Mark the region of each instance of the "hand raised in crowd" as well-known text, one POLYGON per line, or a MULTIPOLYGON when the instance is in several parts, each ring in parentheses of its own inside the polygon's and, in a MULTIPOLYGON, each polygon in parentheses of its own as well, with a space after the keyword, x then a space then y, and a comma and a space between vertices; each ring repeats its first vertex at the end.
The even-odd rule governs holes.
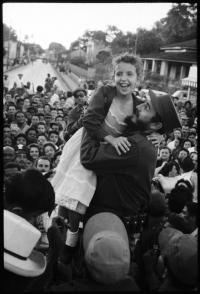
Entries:
POLYGON ((157 148, 159 147, 160 143, 163 139, 163 135, 159 134, 160 133, 153 132, 152 134, 147 136, 147 139, 151 141, 153 145, 157 148))
POLYGON ((121 152, 125 153, 129 151, 131 146, 131 144, 126 137, 118 137, 116 138, 110 135, 109 135, 104 138, 106 142, 110 143, 116 150, 118 154, 119 155, 123 154, 121 152))
POLYGON ((61 217, 57 216, 52 219, 52 223, 47 232, 47 235, 49 243, 49 247, 58 254, 61 252, 64 247, 66 238, 66 226, 63 219, 61 217))

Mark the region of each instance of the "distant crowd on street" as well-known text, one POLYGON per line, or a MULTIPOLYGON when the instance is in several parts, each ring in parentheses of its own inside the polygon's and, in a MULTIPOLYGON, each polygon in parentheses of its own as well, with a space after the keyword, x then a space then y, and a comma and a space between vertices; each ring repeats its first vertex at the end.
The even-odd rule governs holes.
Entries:
POLYGON ((88 90, 87 84, 79 83, 74 91, 64 91, 59 89, 56 77, 47 74, 46 79, 34 88, 31 80, 25 84, 22 73, 17 75, 14 84, 10 84, 9 73, 4 74, 3 97, 3 161, 4 181, 3 185, 4 213, 4 291, 156 291, 193 291, 198 289, 197 241, 198 237, 197 211, 198 203, 197 170, 198 160, 197 107, 188 100, 183 102, 168 95, 162 105, 151 90, 146 96, 136 82, 140 77, 140 59, 130 54, 124 54, 116 59, 114 81, 99 81, 93 91, 88 90), (69 189, 76 195, 79 188, 85 194, 72 199, 63 194, 69 189), (149 132, 150 123, 156 125, 155 131, 149 132), (161 132, 158 126, 160 121, 164 126, 161 132), (136 87, 129 89, 131 83, 136 87), (88 176, 85 170, 90 170, 88 176), (85 200, 91 192, 91 197, 85 200), (141 121, 137 123, 139 116, 141 121))

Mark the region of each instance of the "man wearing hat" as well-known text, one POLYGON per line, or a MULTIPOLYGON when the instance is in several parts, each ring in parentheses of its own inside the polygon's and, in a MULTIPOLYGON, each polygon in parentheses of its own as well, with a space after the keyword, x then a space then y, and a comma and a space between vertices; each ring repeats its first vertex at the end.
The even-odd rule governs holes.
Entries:
POLYGON ((75 105, 74 103, 74 108, 69 112, 68 117, 68 121, 66 130, 68 135, 71 136, 81 127, 82 127, 82 119, 85 112, 87 106, 86 97, 87 93, 85 89, 81 88, 77 88, 73 93, 74 99, 75 105))
POLYGON ((9 85, 10 83, 8 77, 7 73, 6 75, 5 73, 3 82, 4 94, 6 95, 9 89, 9 85))
MULTIPOLYGON (((98 145, 95 140, 90 137, 84 128, 83 133, 81 151, 81 161, 84 167, 94 171, 97 175, 97 185, 95 193, 89 207, 86 212, 85 219, 85 223, 92 217, 94 221, 97 214, 105 212, 115 214, 123 219, 125 217, 138 216, 146 211, 149 205, 149 197, 151 190, 151 183, 156 165, 157 155, 157 151, 150 141, 148 141, 147 136, 156 131, 162 134, 170 131, 181 126, 175 107, 169 95, 160 96, 158 97, 150 89, 149 95, 144 103, 137 106, 136 113, 126 119, 127 128, 124 134, 128 139, 131 144, 130 150, 120 156, 116 152, 115 148, 109 144, 103 142, 98 145)), ((88 247, 84 250, 93 250, 95 241, 95 227, 93 230, 94 234, 88 242, 88 247)), ((105 223, 101 229, 104 230, 106 226, 105 223)), ((95 271, 99 261, 95 264, 95 271)), ((86 263, 89 262, 86 256, 86 263)), ((85 230, 84 235, 88 232, 85 230)))

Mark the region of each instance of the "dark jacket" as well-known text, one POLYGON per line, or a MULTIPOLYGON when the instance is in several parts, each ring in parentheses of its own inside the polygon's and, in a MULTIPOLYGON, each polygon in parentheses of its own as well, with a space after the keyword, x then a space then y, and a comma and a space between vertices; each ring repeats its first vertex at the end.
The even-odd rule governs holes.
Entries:
POLYGON ((79 105, 78 105, 69 112, 67 122, 66 131, 70 138, 79 128, 81 128, 83 124, 83 122, 82 124, 83 114, 83 110, 84 112, 83 106, 79 105))
MULTIPOLYGON (((92 98, 85 114, 82 121, 83 125, 86 129, 89 135, 95 138, 100 141, 106 136, 108 135, 101 127, 104 121, 112 102, 113 98, 116 97, 117 93, 116 86, 107 85, 101 87, 97 89, 96 93, 94 94, 92 98)), ((132 94, 133 100, 133 113, 137 112, 136 111, 136 107, 137 105, 142 103, 142 101, 137 98, 132 94)))
POLYGON ((81 162, 85 168, 92 170, 97 174, 97 185, 96 190, 87 212, 90 213, 91 209, 92 209, 97 213, 96 209, 102 211, 107 211, 114 212, 120 216, 125 216, 134 215, 139 213, 147 208, 151 189, 151 181, 153 177, 156 164, 156 160, 157 156, 155 148, 150 141, 147 140, 146 137, 139 133, 128 136, 131 146, 129 151, 121 156, 118 155, 114 147, 109 144, 100 143, 88 136, 87 131, 83 128, 83 133, 81 151, 81 162))

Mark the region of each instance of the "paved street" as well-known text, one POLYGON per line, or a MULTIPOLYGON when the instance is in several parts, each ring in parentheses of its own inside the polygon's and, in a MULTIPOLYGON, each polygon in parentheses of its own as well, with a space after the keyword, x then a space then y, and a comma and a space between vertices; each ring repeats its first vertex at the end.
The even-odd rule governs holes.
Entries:
POLYGON ((44 88, 44 82, 48 72, 51 76, 55 76, 58 78, 57 82, 58 86, 61 90, 65 91, 69 90, 69 89, 65 83, 59 78, 59 76, 53 68, 51 64, 50 63, 46 64, 44 63, 39 59, 34 62, 33 65, 31 63, 25 66, 20 67, 8 72, 7 74, 8 74, 10 82, 10 84, 11 88, 17 78, 17 75, 22 72, 24 81, 26 83, 29 81, 34 84, 34 87, 35 91, 38 85, 42 85, 44 88))

